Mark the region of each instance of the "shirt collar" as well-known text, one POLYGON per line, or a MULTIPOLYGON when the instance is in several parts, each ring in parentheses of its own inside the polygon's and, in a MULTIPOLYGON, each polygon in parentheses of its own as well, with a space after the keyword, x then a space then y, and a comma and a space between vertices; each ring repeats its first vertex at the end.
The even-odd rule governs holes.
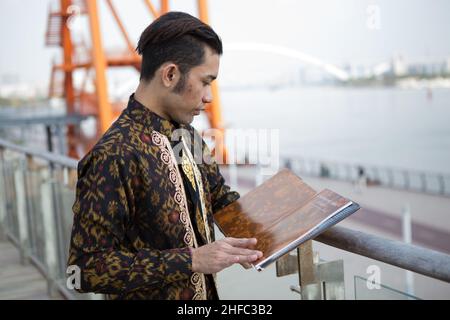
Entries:
POLYGON ((126 110, 126 113, 135 121, 143 125, 147 128, 152 128, 150 129, 155 130, 171 139, 172 133, 175 129, 182 128, 189 129, 189 127, 166 119, 160 116, 152 111, 136 100, 133 93, 130 97, 126 110))

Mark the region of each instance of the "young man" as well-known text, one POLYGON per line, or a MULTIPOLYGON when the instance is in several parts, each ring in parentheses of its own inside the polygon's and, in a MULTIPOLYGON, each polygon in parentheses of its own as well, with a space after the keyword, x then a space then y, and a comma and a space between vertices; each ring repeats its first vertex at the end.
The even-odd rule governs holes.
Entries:
POLYGON ((147 27, 141 35, 137 49, 142 56, 142 64, 140 82, 136 92, 131 96, 127 107, 95 146, 79 163, 74 218, 68 264, 81 268, 81 292, 105 293, 114 299, 218 299, 214 274, 235 263, 240 263, 245 266, 261 257, 263 253, 252 249, 257 239, 242 239, 226 238, 215 242, 213 224, 213 213, 239 198, 225 183, 216 163, 211 160, 208 147, 189 124, 212 99, 210 84, 217 77, 222 49, 221 40, 211 28, 196 18, 182 12, 170 12, 160 17, 147 27), (179 128, 188 133, 182 140, 172 139, 179 128), (193 144, 200 140, 200 147, 193 144), (200 157, 194 150, 200 150, 200 157))

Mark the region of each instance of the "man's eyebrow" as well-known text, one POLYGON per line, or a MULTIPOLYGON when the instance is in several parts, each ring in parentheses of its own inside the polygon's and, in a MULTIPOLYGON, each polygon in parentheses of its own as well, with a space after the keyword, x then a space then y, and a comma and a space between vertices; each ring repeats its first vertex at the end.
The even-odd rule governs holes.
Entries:
POLYGON ((206 78, 209 78, 210 81, 212 81, 216 79, 217 77, 213 75, 207 75, 206 78))

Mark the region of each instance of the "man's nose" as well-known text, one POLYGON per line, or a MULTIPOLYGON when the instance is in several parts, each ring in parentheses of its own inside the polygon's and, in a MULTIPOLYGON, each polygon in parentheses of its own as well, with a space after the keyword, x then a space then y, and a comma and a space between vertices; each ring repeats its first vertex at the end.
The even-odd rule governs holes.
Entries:
POLYGON ((212 93, 210 88, 208 87, 207 91, 206 92, 203 96, 202 102, 205 103, 211 103, 212 101, 212 93))

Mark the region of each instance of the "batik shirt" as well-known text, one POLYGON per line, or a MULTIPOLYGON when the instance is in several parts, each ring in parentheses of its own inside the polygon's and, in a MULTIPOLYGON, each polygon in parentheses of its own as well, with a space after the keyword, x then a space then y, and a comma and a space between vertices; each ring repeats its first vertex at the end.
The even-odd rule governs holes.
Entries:
POLYGON ((75 202, 73 206, 74 217, 68 263, 79 267, 81 271, 81 292, 103 293, 112 299, 218 299, 214 276, 192 271, 192 262, 189 247, 195 248, 214 241, 213 214, 239 198, 239 194, 230 190, 220 172, 218 166, 212 159, 208 147, 190 125, 178 125, 159 116, 135 100, 132 94, 127 107, 94 147, 78 164, 78 177, 75 202), (187 130, 191 139, 184 139, 182 149, 177 149, 178 141, 172 141, 172 134, 177 127, 187 130), (199 147, 204 161, 198 161, 198 154, 193 151, 199 147), (177 161, 176 153, 183 156, 181 161, 177 161), (200 146, 193 144, 200 140, 200 146))

